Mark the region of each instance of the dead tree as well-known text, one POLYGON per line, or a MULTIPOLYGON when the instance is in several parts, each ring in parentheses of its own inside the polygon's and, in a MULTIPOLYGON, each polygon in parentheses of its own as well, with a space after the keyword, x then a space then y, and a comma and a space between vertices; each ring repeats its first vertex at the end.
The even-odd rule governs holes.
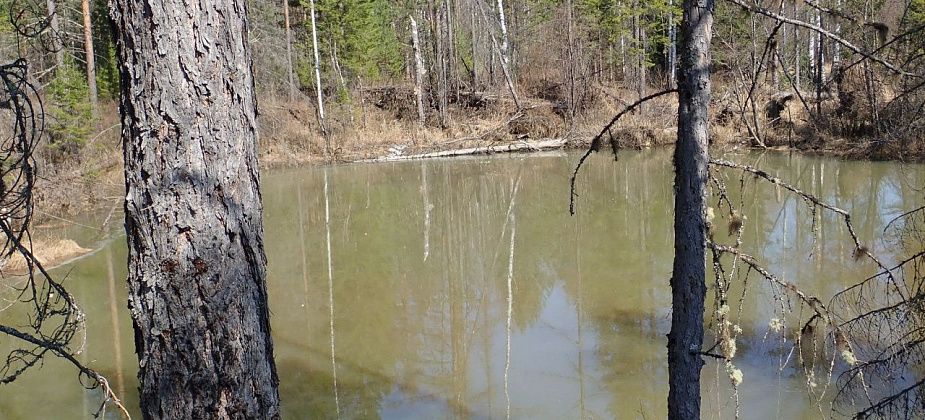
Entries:
POLYGON ((426 121, 423 93, 423 86, 425 74, 425 68, 422 54, 417 22, 413 16, 409 16, 411 30, 412 44, 414 52, 414 81, 415 85, 414 89, 418 115, 419 126, 424 128, 426 121))
POLYGON ((709 106, 711 94, 710 68, 711 64, 710 47, 711 46, 714 0, 684 0, 683 5, 683 18, 681 24, 681 34, 679 78, 678 139, 674 154, 675 174, 674 248, 675 252, 671 281, 672 297, 672 322, 668 340, 669 389, 668 405, 669 419, 696 419, 700 417, 700 372, 704 363, 698 350, 703 347, 705 283, 705 231, 704 206, 709 158, 709 106))

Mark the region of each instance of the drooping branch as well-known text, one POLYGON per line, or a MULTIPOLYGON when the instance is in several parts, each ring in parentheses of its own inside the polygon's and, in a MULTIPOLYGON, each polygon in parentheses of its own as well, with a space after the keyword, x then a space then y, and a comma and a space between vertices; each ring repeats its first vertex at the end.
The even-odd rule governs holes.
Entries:
MULTIPOLYGON (((677 93, 678 89, 670 89, 651 94, 638 100, 627 106, 613 117, 611 121, 592 139, 589 149, 582 155, 577 164, 570 179, 570 193, 569 210, 571 215, 575 214, 576 180, 579 171, 591 153, 599 151, 602 146, 603 136, 606 135, 622 116, 632 111, 647 101, 672 93, 677 93)), ((610 142, 615 160, 617 157, 619 146, 617 139, 610 135, 610 142)))
MULTIPOLYGON (((104 377, 78 361, 68 346, 79 332, 85 329, 84 318, 74 299, 62 285, 51 276, 33 254, 30 230, 33 213, 33 200, 37 171, 34 154, 45 127, 43 107, 36 88, 30 81, 28 63, 21 58, 0 66, 0 111, 8 126, 0 139, 0 227, 4 238, 0 243, 0 278, 9 275, 3 271, 10 259, 20 259, 24 264, 24 271, 11 273, 23 281, 16 287, 16 303, 27 308, 21 319, 8 318, 9 325, 0 325, 0 333, 14 339, 5 359, 0 362, 0 384, 12 382, 32 367, 39 365, 46 354, 53 354, 68 361, 77 368, 81 380, 88 379, 87 388, 101 388, 105 395, 96 416, 110 403, 115 404, 128 419, 128 414, 104 377)), ((43 34, 50 20, 34 2, 12 2, 9 10, 11 22, 16 30, 17 42, 26 42, 43 34)))
POLYGON ((784 281, 769 271, 754 257, 741 251, 739 248, 725 245, 721 245, 711 241, 707 241, 708 248, 719 255, 726 254, 734 255, 770 282, 793 294, 802 302, 808 306, 822 319, 829 324, 831 320, 830 312, 824 303, 817 297, 806 293, 801 290, 795 285, 789 282, 784 281))
POLYGON ((897 293, 903 294, 891 270, 887 268, 881 260, 877 257, 865 246, 861 242, 853 226, 850 213, 844 210, 824 202, 814 195, 807 193, 796 187, 776 177, 769 174, 765 171, 748 165, 744 165, 721 159, 714 159, 709 163, 712 165, 736 169, 750 173, 754 175, 758 178, 763 179, 774 185, 777 185, 800 196, 815 207, 822 208, 837 214, 841 217, 855 246, 855 257, 867 257, 881 268, 894 286, 897 293))

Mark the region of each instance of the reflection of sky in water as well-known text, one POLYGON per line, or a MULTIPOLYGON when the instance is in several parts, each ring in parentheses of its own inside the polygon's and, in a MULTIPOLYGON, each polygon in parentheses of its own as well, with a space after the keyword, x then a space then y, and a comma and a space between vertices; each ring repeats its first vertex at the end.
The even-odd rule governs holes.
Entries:
MULTIPOLYGON (((329 175, 336 349, 339 401, 343 418, 505 418, 506 412, 505 377, 507 330, 508 212, 512 182, 520 175, 521 183, 513 210, 516 220, 510 364, 507 384, 513 418, 660 418, 666 415, 667 379, 666 338, 669 326, 672 206, 671 150, 623 153, 619 162, 595 156, 578 179, 578 216, 568 217, 568 178, 576 155, 513 156, 269 171, 263 178, 271 312, 285 418, 332 418, 335 411, 331 357, 323 189, 324 170, 329 175)), ((823 213, 817 244, 813 243, 811 215, 804 201, 746 177, 744 250, 766 262, 773 272, 821 296, 828 296, 874 268, 868 262, 856 263, 840 218, 823 213)), ((920 194, 909 186, 925 180, 921 166, 842 161, 776 154, 742 154, 729 158, 760 167, 851 212, 862 242, 869 243, 893 216, 921 204, 920 194)), ((806 399, 802 379, 791 364, 779 369, 791 346, 768 332, 768 320, 777 315, 771 287, 751 276, 736 364, 746 375, 739 392, 744 418, 818 418, 820 414, 806 399)), ((106 295, 106 256, 124 262, 125 248, 121 238, 106 250, 76 263, 68 281, 88 314, 90 364, 113 378, 115 346, 109 310, 120 311, 124 381, 129 407, 137 406, 131 324, 125 309, 124 264, 115 264, 119 299, 113 304, 92 297, 106 295)), ((51 359, 46 366, 0 392, 0 410, 5 418, 80 417, 91 402, 62 363, 51 359), (30 411, 39 397, 38 388, 61 396, 30 411)), ((734 410, 728 378, 719 364, 709 359, 703 373, 705 418, 730 417, 734 410)), ((738 203, 738 173, 726 172, 733 201, 738 203)), ((886 244, 876 241, 870 246, 887 261, 895 259, 886 244)), ((718 213, 717 242, 732 242, 718 213)))

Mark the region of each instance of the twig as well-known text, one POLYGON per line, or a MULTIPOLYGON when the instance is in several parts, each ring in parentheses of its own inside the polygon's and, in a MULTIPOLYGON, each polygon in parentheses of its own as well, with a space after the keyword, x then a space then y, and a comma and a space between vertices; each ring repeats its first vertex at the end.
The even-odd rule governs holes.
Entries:
POLYGON ((764 8, 757 5, 751 5, 742 0, 727 0, 747 10, 776 20, 812 30, 831 39, 852 51, 880 64, 892 71, 903 76, 920 78, 924 76, 905 71, 897 67, 893 64, 879 57, 865 52, 854 44, 831 32, 817 25, 809 23, 796 19, 787 17, 764 8))
POLYGON ((851 215, 846 211, 822 201, 814 195, 805 192, 760 169, 746 165, 738 164, 727 160, 715 159, 710 161, 711 165, 719 166, 741 170, 755 175, 756 177, 764 179, 772 184, 777 185, 794 193, 800 196, 815 206, 831 211, 841 216, 845 224, 849 234, 855 246, 855 251, 858 255, 862 255, 867 257, 875 263, 883 270, 902 298, 904 296, 891 270, 886 267, 869 249, 862 244, 851 222, 851 215))
MULTIPOLYGON (((570 179, 570 194, 569 209, 570 215, 575 215, 576 182, 577 174, 590 154, 600 150, 601 144, 603 138, 622 116, 636 108, 640 105, 652 99, 672 93, 677 93, 678 89, 669 89, 646 96, 629 105, 613 117, 611 121, 592 139, 590 147, 579 160, 570 179)), ((617 154, 619 147, 615 139, 611 136, 610 142, 615 159, 617 158, 617 154)))

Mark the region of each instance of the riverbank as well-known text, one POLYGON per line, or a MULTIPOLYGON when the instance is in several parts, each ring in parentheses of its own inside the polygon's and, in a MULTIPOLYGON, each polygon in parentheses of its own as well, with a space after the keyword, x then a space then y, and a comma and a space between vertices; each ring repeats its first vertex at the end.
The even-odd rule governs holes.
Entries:
MULTIPOLYGON (((323 132, 308 98, 296 101, 265 98, 258 106, 260 130, 259 160, 262 167, 271 168, 321 164, 329 162, 383 161, 405 160, 409 157, 433 157, 477 153, 527 152, 542 148, 585 148, 614 115, 635 99, 636 92, 601 87, 594 103, 575 116, 568 115, 557 97, 523 99, 521 112, 501 92, 470 94, 458 97, 448 109, 445 127, 439 127, 436 115, 429 115, 423 127, 403 95, 393 89, 368 89, 351 95, 357 100, 330 103, 323 132)), ((39 178, 35 193, 35 220, 39 236, 49 221, 69 220, 93 208, 120 208, 124 192, 122 152, 116 105, 110 102, 102 128, 68 154, 46 144, 39 152, 39 178)), ((791 151, 853 159, 886 160, 921 160, 923 151, 894 144, 858 139, 842 139, 816 131, 809 126, 811 119, 795 101, 790 101, 780 114, 788 117, 768 125, 762 134, 762 145, 757 143, 744 119, 729 113, 730 104, 719 100, 714 105, 713 148, 755 148, 778 151, 791 151)), ((639 149, 673 144, 675 140, 677 99, 673 96, 665 96, 648 103, 641 111, 625 115, 605 136, 616 139, 620 147, 639 149)))

